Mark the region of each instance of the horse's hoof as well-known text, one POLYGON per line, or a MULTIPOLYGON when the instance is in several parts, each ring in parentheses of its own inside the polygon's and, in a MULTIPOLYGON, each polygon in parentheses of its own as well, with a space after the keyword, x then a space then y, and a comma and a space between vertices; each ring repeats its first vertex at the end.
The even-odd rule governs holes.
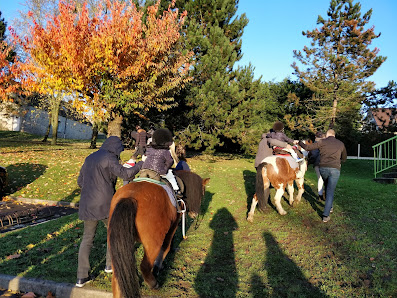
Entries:
POLYGON ((247 221, 252 223, 253 221, 253 216, 248 216, 247 219, 247 221))
POLYGON ((159 288, 159 284, 156 280, 154 284, 149 284, 148 282, 149 287, 152 289, 158 289, 159 288))
POLYGON ((280 215, 286 215, 287 213, 287 212, 283 210, 284 211, 279 212, 280 215))

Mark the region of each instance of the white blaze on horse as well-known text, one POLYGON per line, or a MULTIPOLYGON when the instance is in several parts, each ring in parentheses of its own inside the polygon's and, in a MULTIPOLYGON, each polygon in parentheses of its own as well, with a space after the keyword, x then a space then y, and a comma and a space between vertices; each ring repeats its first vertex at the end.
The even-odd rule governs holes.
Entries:
MULTIPOLYGON (((253 223, 253 217, 256 206, 263 211, 266 206, 270 195, 270 184, 275 188, 276 192, 274 199, 276 208, 280 215, 284 215, 288 213, 282 208, 281 199, 284 194, 285 188, 287 188, 289 195, 289 204, 293 206, 299 203, 304 192, 304 176, 307 169, 307 160, 305 159, 298 163, 290 156, 278 155, 274 155, 265 158, 259 165, 257 168, 256 179, 256 193, 254 194, 250 210, 248 214, 247 220, 253 223), (294 200, 294 181, 295 181, 299 192, 294 200)), ((302 153, 307 157, 307 152, 305 151, 302 153)))

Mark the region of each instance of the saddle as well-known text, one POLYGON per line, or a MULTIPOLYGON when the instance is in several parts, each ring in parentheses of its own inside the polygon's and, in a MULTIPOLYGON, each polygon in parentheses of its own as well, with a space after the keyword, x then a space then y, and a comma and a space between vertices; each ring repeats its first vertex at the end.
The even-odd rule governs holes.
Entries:
MULTIPOLYGON (((290 152, 286 151, 283 147, 279 147, 275 146, 274 148, 273 146, 273 155, 291 155, 290 152)), ((297 154, 299 158, 303 158, 304 156, 301 151, 296 147, 298 146, 292 146, 293 149, 297 154)))
MULTIPOLYGON (((171 188, 172 191, 173 189, 171 183, 165 178, 155 171, 148 169, 143 169, 138 173, 138 177, 141 178, 148 178, 159 181, 164 183, 171 188)), ((178 176, 174 175, 176 180, 179 187, 180 193, 184 194, 185 187, 183 182, 178 176)))

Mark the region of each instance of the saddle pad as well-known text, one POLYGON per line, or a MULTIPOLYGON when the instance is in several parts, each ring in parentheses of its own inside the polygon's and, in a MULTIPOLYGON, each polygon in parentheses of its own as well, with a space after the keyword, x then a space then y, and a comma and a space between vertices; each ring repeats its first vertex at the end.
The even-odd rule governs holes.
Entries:
POLYGON ((287 156, 283 155, 277 156, 279 155, 271 155, 273 156, 269 156, 262 160, 261 162, 265 162, 273 165, 275 169, 277 169, 276 164, 276 158, 282 158, 286 159, 289 163, 291 168, 294 169, 298 168, 299 170, 299 164, 289 155, 287 156))
POLYGON ((166 185, 166 183, 164 183, 164 182, 149 178, 143 177, 138 177, 140 178, 136 178, 132 181, 136 182, 140 182, 144 181, 153 183, 161 185, 166 185))
POLYGON ((174 191, 165 183, 160 181, 149 178, 137 178, 132 181, 134 182, 141 182, 146 181, 144 182, 154 183, 160 185, 167 193, 170 200, 170 201, 175 208, 177 207, 176 203, 176 199, 174 191))

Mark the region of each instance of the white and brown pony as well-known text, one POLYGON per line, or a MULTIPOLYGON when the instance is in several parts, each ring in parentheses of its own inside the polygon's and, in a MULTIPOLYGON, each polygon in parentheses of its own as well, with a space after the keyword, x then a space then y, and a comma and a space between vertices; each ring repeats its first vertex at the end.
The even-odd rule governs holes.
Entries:
MULTIPOLYGON (((298 163, 289 155, 274 155, 265 158, 259 165, 257 168, 256 179, 256 193, 254 194, 250 210, 248 214, 247 220, 253 223, 253 216, 257 204, 259 209, 264 210, 268 202, 270 194, 270 184, 275 188, 276 192, 274 199, 276 208, 280 215, 288 214, 283 208, 281 204, 281 199, 284 194, 285 188, 287 188, 289 195, 289 204, 293 206, 299 203, 304 192, 304 176, 307 169, 307 162, 306 158, 302 161, 298 163), (294 180, 298 189, 298 195, 294 198, 294 180)), ((303 150, 303 155, 307 157, 307 152, 303 150)))

